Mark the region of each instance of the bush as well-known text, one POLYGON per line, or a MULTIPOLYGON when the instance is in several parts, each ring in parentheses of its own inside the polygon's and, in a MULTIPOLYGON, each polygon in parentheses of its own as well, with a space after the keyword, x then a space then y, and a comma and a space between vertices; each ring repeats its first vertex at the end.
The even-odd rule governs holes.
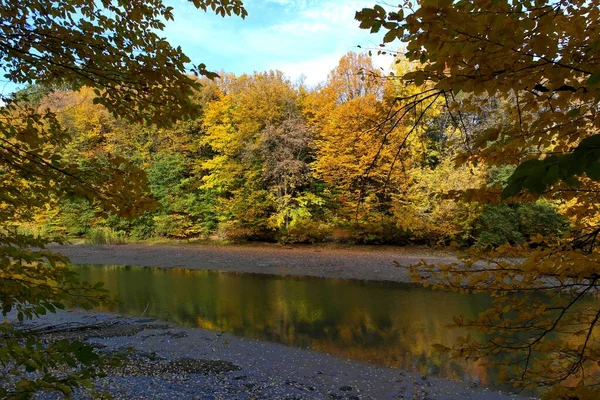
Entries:
POLYGON ((485 248, 494 248, 502 245, 506 243, 515 244, 521 244, 526 240, 519 230, 519 220, 517 211, 511 206, 504 204, 488 206, 486 206, 476 223, 476 238, 475 246, 485 248))
POLYGON ((115 231, 109 228, 92 228, 87 231, 86 238, 86 244, 96 245, 113 244, 122 244, 126 242, 125 234, 121 231, 115 231))
POLYGON ((71 198, 61 204, 58 215, 56 219, 56 229, 65 233, 70 236, 81 236, 86 234, 90 226, 97 219, 96 211, 88 200, 80 198, 71 198))
POLYGON ((560 235, 568 228, 568 224, 564 217, 557 213, 557 206, 546 200, 539 200, 534 203, 524 203, 519 206, 518 211, 521 232, 528 237, 538 234, 547 235, 560 235))
POLYGON ((153 221, 154 215, 148 212, 143 214, 139 217, 132 220, 114 215, 110 215, 105 224, 110 228, 115 231, 126 233, 130 237, 135 240, 139 240, 148 239, 154 236, 155 232, 154 219, 153 221))
POLYGON ((544 200, 533 202, 509 205, 505 204, 487 206, 477 220, 475 226, 475 235, 476 239, 475 246, 485 248, 495 248, 506 243, 515 244, 521 244, 531 237, 540 234, 545 236, 554 235, 560 236, 567 227, 566 221, 557 211, 556 205, 544 200))
POLYGON ((270 229, 261 229, 243 224, 238 221, 225 221, 219 224, 216 234, 218 239, 233 242, 260 241, 274 242, 276 238, 276 230, 270 229))
POLYGON ((287 229, 282 229, 277 235, 277 241, 281 243, 313 243, 322 242, 332 235, 333 231, 330 224, 320 221, 314 221, 309 218, 298 218, 291 223, 287 229))
POLYGON ((409 231, 397 225, 395 218, 388 218, 378 221, 374 219, 370 220, 363 220, 351 225, 341 227, 346 228, 350 233, 350 242, 358 244, 378 244, 401 245, 405 245, 412 242, 413 237, 409 231))
POLYGON ((146 213, 141 217, 134 220, 129 231, 130 237, 136 240, 142 240, 152 238, 155 234, 155 227, 154 220, 152 214, 146 213))
POLYGON ((49 238, 52 236, 52 232, 50 232, 48 226, 44 224, 44 225, 33 223, 23 223, 18 226, 17 233, 23 235, 28 235, 32 236, 36 238, 49 238))

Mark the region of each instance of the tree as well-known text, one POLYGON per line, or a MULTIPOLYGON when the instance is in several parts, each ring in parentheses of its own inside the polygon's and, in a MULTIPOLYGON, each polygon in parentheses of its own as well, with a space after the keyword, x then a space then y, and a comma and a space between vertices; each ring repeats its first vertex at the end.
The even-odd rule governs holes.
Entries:
MULTIPOLYGON (((366 54, 347 53, 340 61, 338 66, 329 75, 326 86, 317 93, 312 94, 310 105, 313 124, 317 129, 315 175, 329 186, 340 209, 336 210, 339 219, 352 228, 357 240, 375 242, 400 242, 409 240, 415 221, 422 221, 422 215, 406 215, 407 208, 402 205, 408 202, 406 194, 415 183, 415 178, 421 169, 422 146, 427 140, 427 125, 437 113, 435 105, 419 110, 409 107, 399 106, 395 98, 408 96, 423 89, 412 85, 408 86, 392 77, 386 77, 374 68, 370 57, 366 54), (404 113, 408 116, 396 124, 390 116, 404 113), (417 119, 423 122, 416 130, 412 123, 417 119), (400 220, 400 214, 405 222, 411 220, 405 226, 400 220)), ((395 65, 398 72, 403 73, 413 67, 407 61, 395 65)))
MULTIPOLYGON (((102 105, 111 115, 131 121, 163 125, 197 114, 197 108, 189 98, 199 86, 197 79, 187 74, 190 59, 158 35, 168 21, 173 19, 172 9, 159 0, 142 2, 61 0, 51 3, 39 0, 24 2, 10 0, 0 4, 0 67, 6 80, 19 84, 34 84, 47 93, 81 89, 93 92, 93 103, 102 105)), ((51 312, 69 303, 89 307, 107 299, 101 288, 80 283, 75 274, 65 266, 67 259, 45 249, 48 240, 18 233, 15 224, 31 218, 33 213, 53 199, 75 195, 84 197, 104 210, 124 216, 132 216, 155 208, 155 202, 147 196, 148 190, 143 172, 119 156, 75 162, 61 158, 61 150, 70 140, 69 131, 50 108, 40 103, 40 96, 34 91, 1 96, 4 105, 0 110, 0 177, 3 189, 0 195, 0 302, 5 316, 13 310, 19 320, 51 312)), ((89 346, 78 343, 60 342, 46 345, 4 323, 1 328, 0 362, 8 373, 1 376, 0 397, 27 397, 37 390, 59 391, 67 395, 84 380, 98 373, 93 367, 98 357, 89 346), (56 367, 73 367, 73 373, 56 374, 56 367), (36 372, 25 377, 24 372, 36 372)), ((239 0, 191 0, 196 7, 204 10, 211 9, 222 16, 234 14, 244 17, 247 13, 239 0)), ((201 64, 191 67, 192 72, 210 77, 216 76, 201 64)))
POLYGON ((517 165, 502 193, 497 188, 466 192, 466 197, 477 201, 505 200, 514 202, 543 197, 563 201, 576 231, 559 240, 539 236, 529 244, 537 249, 530 255, 523 246, 505 246, 490 254, 474 252, 463 263, 440 268, 424 264, 413 269, 417 278, 432 279, 436 284, 461 290, 487 290, 497 297, 494 307, 474 321, 457 320, 457 324, 481 329, 492 334, 489 340, 481 342, 466 338, 455 347, 455 354, 473 358, 484 356, 504 356, 504 363, 515 368, 511 377, 520 386, 556 386, 552 395, 597 399, 598 393, 600 347, 596 337, 600 315, 595 298, 598 292, 598 265, 600 255, 596 249, 596 241, 600 230, 598 208, 600 169, 598 146, 600 122, 599 106, 600 96, 600 2, 577 0, 545 1, 479 1, 424 0, 406 2, 402 8, 387 11, 381 6, 363 9, 355 15, 363 28, 385 31, 384 43, 400 39, 406 44, 406 58, 422 63, 418 70, 404 75, 404 79, 419 84, 430 81, 433 90, 419 96, 437 93, 445 99, 446 111, 465 138, 467 146, 458 162, 478 161, 491 165, 517 165), (489 102, 504 101, 507 119, 480 132, 465 131, 464 116, 481 114, 489 102), (507 255, 527 256, 523 262, 513 262, 507 255))
POLYGON ((343 103, 354 99, 371 95, 381 98, 383 94, 383 87, 380 72, 375 69, 372 63, 371 57, 365 53, 359 53, 349 52, 341 58, 336 67, 328 76, 326 87, 335 99, 337 103, 343 103))
POLYGON ((203 188, 217 191, 221 204, 222 228, 231 239, 257 238, 262 239, 273 239, 277 228, 289 226, 291 212, 302 189, 308 185, 311 134, 302 117, 299 107, 299 92, 278 70, 231 78, 222 84, 222 97, 207 107, 204 122, 206 133, 202 141, 213 150, 213 157, 201 164, 206 171, 203 188))

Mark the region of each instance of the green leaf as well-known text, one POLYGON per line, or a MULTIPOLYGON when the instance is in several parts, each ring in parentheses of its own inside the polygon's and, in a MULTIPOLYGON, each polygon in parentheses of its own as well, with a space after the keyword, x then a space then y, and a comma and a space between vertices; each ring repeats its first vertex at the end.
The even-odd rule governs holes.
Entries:
POLYGON ((451 350, 452 349, 448 347, 441 344, 433 344, 432 346, 434 350, 435 351, 442 354, 446 354, 450 352, 451 350))
POLYGON ((45 315, 46 313, 46 308, 40 305, 36 305, 34 308, 36 312, 40 315, 45 315))
POLYGON ((588 79, 586 83, 586 85, 593 87, 600 86, 600 71, 593 73, 588 79))

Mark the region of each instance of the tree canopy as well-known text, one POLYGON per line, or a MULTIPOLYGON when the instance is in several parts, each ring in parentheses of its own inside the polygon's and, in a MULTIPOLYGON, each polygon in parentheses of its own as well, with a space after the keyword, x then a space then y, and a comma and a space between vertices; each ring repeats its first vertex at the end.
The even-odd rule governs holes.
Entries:
POLYGON ((465 147, 457 159, 457 163, 476 162, 493 166, 516 165, 504 185, 494 185, 455 194, 467 199, 488 202, 503 200, 513 203, 540 196, 561 202, 575 230, 557 241, 540 235, 525 247, 503 246, 492 254, 473 253, 461 264, 439 267, 423 264, 412 269, 416 276, 459 290, 490 290, 498 297, 494 307, 474 321, 457 320, 457 325, 473 327, 491 333, 488 341, 478 342, 468 337, 456 345, 454 354, 474 358, 503 354, 507 366, 515 367, 511 377, 521 386, 562 386, 551 392, 553 396, 597 397, 598 367, 598 254, 596 247, 598 232, 598 186, 600 163, 597 151, 600 123, 599 109, 600 95, 600 3, 596 1, 465 1, 406 1, 402 7, 388 10, 381 6, 363 9, 355 15, 363 28, 385 32, 384 43, 392 43, 397 38, 406 44, 405 57, 420 64, 417 70, 403 75, 402 80, 419 84, 430 83, 431 89, 416 96, 417 101, 436 93, 443 98, 448 115, 465 140, 465 147), (491 105, 498 105, 503 117, 494 119, 483 130, 468 123, 488 113, 491 105), (525 257, 524 262, 509 256, 525 257))
MULTIPOLYGON (((75 274, 66 267, 64 258, 44 248, 49 239, 20 232, 16 224, 29 220, 55 199, 80 196, 97 205, 100 211, 130 217, 156 208, 157 202, 149 197, 145 173, 123 157, 109 153, 69 159, 63 157, 63 150, 71 138, 69 130, 57 114, 57 107, 44 99, 45 94, 86 88, 93 104, 102 105, 108 113, 130 121, 163 125, 198 114, 197 106, 188 99, 199 87, 198 80, 188 73, 213 77, 204 64, 192 65, 181 49, 172 47, 160 34, 166 22, 173 19, 173 9, 159 0, 145 2, 108 0, 94 2, 75 0, 54 1, 5 1, 0 6, 0 68, 5 79, 17 84, 35 85, 27 90, 0 97, 4 104, 0 109, 0 177, 3 189, 0 195, 0 301, 4 317, 12 311, 18 320, 52 312, 70 302, 87 308, 107 299, 101 288, 80 283, 75 274)), ((99 373, 92 365, 98 358, 89 346, 78 343, 61 342, 46 346, 3 323, 0 338, 1 343, 0 361, 10 374, 2 376, 1 397, 27 397, 37 390, 56 390, 68 395, 84 379, 99 373), (56 374, 56 367, 70 366, 78 373, 56 374), (27 377, 24 372, 36 372, 27 377)), ((225 16, 234 14, 245 18, 246 12, 239 0, 192 0, 195 7, 225 16)))
MULTIPOLYGON (((375 69, 368 54, 347 53, 322 84, 312 89, 293 83, 278 70, 217 77, 203 64, 193 65, 180 48, 173 47, 159 34, 173 18, 173 9, 160 0, 142 2, 61 0, 52 3, 36 0, 24 2, 10 1, 0 4, 0 68, 7 80, 28 86, 12 95, 2 95, 0 114, 0 298, 3 314, 22 320, 71 304, 89 307, 108 300, 102 288, 81 284, 67 266, 67 260, 45 248, 46 243, 76 236, 101 241, 158 236, 184 238, 217 236, 229 240, 255 239, 285 242, 344 240, 356 243, 396 243, 458 244, 466 253, 463 262, 443 267, 422 263, 411 268, 416 279, 461 291, 490 291, 497 298, 492 308, 475 320, 456 319, 456 325, 482 329, 490 340, 461 339, 453 349, 439 348, 462 357, 504 356, 508 375, 518 386, 557 386, 552 394, 596 398, 600 349, 598 342, 598 274, 599 194, 600 4, 597 0, 531 1, 467 1, 433 0, 407 1, 399 8, 367 7, 356 14, 362 28, 385 32, 384 43, 404 42, 389 76, 375 69)), ((0 359, 20 381, 0 386, 1 396, 26 397, 41 389, 69 393, 84 380, 98 375, 99 356, 80 343, 43 345, 5 324, 2 329, 0 359), (53 368, 66 365, 79 373, 57 376, 53 368)), ((239 0, 189 0, 198 9, 245 18, 247 12, 239 0)))

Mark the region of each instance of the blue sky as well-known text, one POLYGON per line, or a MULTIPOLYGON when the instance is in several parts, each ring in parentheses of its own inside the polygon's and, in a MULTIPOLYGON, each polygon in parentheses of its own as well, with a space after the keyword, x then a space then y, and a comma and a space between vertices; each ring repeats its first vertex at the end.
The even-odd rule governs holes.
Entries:
MULTIPOLYGON (((169 21, 163 34, 173 46, 181 46, 194 64, 205 63, 209 70, 231 72, 238 74, 272 69, 283 71, 293 82, 304 75, 306 85, 312 86, 325 80, 329 72, 335 67, 342 56, 349 51, 359 51, 357 44, 365 48, 377 48, 382 35, 373 35, 359 28, 354 13, 364 7, 372 7, 378 0, 243 0, 249 15, 244 20, 235 16, 223 18, 197 9, 187 0, 164 0, 174 8, 175 21, 169 21)), ((0 93, 8 94, 17 88, 14 84, 0 79, 0 93)), ((391 57, 379 56, 373 60, 377 67, 387 68, 391 63, 391 57)))
MULTIPOLYGON (((170 0, 170 4, 174 7, 175 21, 170 21, 164 34, 172 45, 180 45, 195 64, 202 62, 211 70, 239 73, 277 69, 282 71, 294 81, 304 74, 307 85, 313 85, 326 79, 328 72, 334 68, 341 57, 348 51, 360 51, 357 46, 376 48, 382 36, 372 34, 359 28, 354 16, 356 11, 375 4, 375 0, 244 0, 249 15, 243 20, 237 17, 223 18, 197 10, 187 0, 170 0)), ((386 67, 391 63, 390 57, 378 57, 374 60, 377 66, 386 67)))

